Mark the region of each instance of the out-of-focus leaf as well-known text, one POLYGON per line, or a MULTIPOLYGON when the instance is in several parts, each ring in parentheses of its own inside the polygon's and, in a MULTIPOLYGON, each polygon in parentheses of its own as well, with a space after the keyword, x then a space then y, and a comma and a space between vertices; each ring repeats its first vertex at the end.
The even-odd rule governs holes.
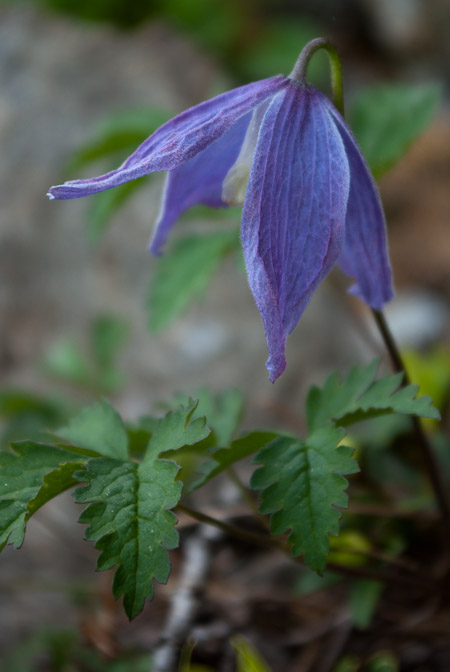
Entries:
POLYGON ((400 668, 399 663, 396 657, 390 652, 386 651, 387 652, 379 652, 375 654, 368 663, 367 668, 367 672, 399 672, 400 668))
POLYGON ((384 584, 378 581, 368 580, 359 580, 353 582, 350 594, 350 607, 353 623, 358 629, 363 630, 367 629, 370 625, 376 608, 379 601, 384 584))
MULTIPOLYGON (((243 75, 250 80, 263 78, 279 74, 289 75, 293 68, 300 52, 309 41, 321 35, 323 31, 316 23, 305 17, 299 19, 295 17, 283 18, 275 17, 264 26, 258 39, 251 42, 240 61, 239 67, 243 75)), ((318 85, 322 84, 326 78, 328 71, 328 58, 325 52, 317 52, 312 60, 308 69, 308 78, 313 84, 318 85)))
POLYGON ((159 127, 165 123, 172 115, 168 112, 155 108, 140 108, 119 111, 112 114, 100 123, 93 134, 93 139, 85 144, 73 157, 68 170, 75 173, 79 171, 92 162, 111 157, 119 159, 124 158, 130 153, 159 127))
POLYGON ((249 642, 242 637, 235 637, 231 642, 237 654, 237 663, 236 672, 272 672, 262 657, 256 650, 256 649, 249 644, 249 642))
POLYGON ((67 441, 74 446, 103 456, 125 460, 128 456, 128 439, 124 424, 119 414, 107 401, 104 400, 89 407, 84 408, 78 415, 72 418, 68 426, 54 431, 55 435, 67 441))
POLYGON ((88 243, 95 245, 99 242, 109 223, 112 217, 125 202, 139 189, 144 186, 149 176, 145 176, 126 183, 117 187, 92 195, 88 212, 87 233, 88 243))
POLYGON ((70 339, 63 339, 49 348, 44 357, 43 364, 45 371, 52 376, 75 384, 89 386, 91 385, 92 379, 89 363, 77 344, 70 339))
POLYGON ((225 256, 237 248, 240 242, 237 231, 221 231, 215 233, 190 236, 179 239, 168 253, 159 259, 156 265, 156 271, 151 283, 148 302, 149 316, 149 326, 153 331, 157 331, 169 325, 193 300, 198 298, 206 289, 214 273, 225 256))
POLYGON ((403 84, 392 84, 375 86, 359 92, 350 109, 349 122, 375 177, 380 177, 405 154, 412 143, 427 127, 436 111, 441 95, 441 86, 434 84, 413 85, 403 84))

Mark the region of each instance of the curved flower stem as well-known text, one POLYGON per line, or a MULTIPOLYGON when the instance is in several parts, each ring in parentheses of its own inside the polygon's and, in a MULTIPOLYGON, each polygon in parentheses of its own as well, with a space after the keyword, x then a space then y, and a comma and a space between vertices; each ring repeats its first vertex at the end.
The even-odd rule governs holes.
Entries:
POLYGON ((344 104, 343 87, 342 68, 340 58, 336 48, 330 41, 325 38, 318 38, 311 41, 303 48, 289 77, 300 84, 305 85, 307 82, 307 68, 312 57, 319 49, 325 49, 329 57, 331 73, 331 82, 333 97, 333 103, 343 117, 344 115, 344 104))
MULTIPOLYGON (((412 421, 415 435, 423 457, 437 501, 439 505, 443 520, 450 531, 450 507, 444 482, 441 475, 442 473, 419 418, 413 416, 412 421)), ((403 374, 402 386, 406 386, 410 384, 410 380, 405 366, 395 341, 384 316, 382 312, 372 309, 375 320, 390 356, 394 370, 403 374)), ((450 543, 450 536, 446 534, 447 543, 450 543)))

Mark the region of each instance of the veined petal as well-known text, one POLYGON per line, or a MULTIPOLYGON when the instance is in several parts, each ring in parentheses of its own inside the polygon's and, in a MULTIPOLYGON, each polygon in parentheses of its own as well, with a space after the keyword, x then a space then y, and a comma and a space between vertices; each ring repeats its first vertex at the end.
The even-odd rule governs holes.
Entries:
POLYGON ((346 234, 344 248, 338 263, 344 272, 356 280, 356 284, 351 287, 350 292, 358 296, 374 309, 379 310, 393 298, 392 275, 390 266, 384 214, 377 186, 364 158, 350 129, 336 109, 324 96, 320 94, 335 122, 343 141, 349 162, 351 178, 346 220, 346 234))
POLYGON ((227 132, 192 159, 173 170, 168 172, 162 198, 160 211, 155 226, 153 237, 150 244, 150 250, 157 255, 173 225, 182 212, 196 204, 202 204, 217 208, 227 206, 222 197, 222 185, 225 177, 237 158, 250 121, 250 112, 239 119, 227 132))
POLYGON ((280 75, 231 90, 187 110, 165 124, 152 134, 118 169, 94 178, 66 182, 62 185, 51 187, 48 194, 51 199, 66 199, 86 196, 121 184, 152 172, 172 170, 189 160, 204 150, 228 130, 236 121, 263 101, 288 85, 289 81, 286 77, 280 75))
POLYGON ((264 323, 269 352, 267 365, 272 383, 285 369, 285 346, 287 336, 296 325, 317 285, 329 272, 341 253, 344 240, 344 229, 350 178, 348 163, 341 137, 315 90, 293 83, 274 97, 262 121, 243 210, 242 225, 242 241, 250 285, 264 323))

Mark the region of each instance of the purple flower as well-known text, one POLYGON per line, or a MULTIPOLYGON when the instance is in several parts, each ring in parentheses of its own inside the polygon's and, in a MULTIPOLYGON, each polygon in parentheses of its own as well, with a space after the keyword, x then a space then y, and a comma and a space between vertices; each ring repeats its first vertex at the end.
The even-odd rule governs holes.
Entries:
POLYGON ((335 108, 323 94, 311 86, 280 75, 229 91, 184 112, 158 129, 116 170, 95 178, 68 182, 49 188, 50 199, 67 199, 89 195, 156 171, 169 171, 150 249, 158 253, 175 221, 184 210, 199 202, 214 207, 243 203, 241 236, 249 283, 264 324, 269 353, 267 367, 273 383, 285 369, 285 347, 288 334, 294 329, 315 289, 336 263, 357 282, 350 290, 377 311, 393 297, 383 211, 376 186, 364 159, 348 126, 335 108))

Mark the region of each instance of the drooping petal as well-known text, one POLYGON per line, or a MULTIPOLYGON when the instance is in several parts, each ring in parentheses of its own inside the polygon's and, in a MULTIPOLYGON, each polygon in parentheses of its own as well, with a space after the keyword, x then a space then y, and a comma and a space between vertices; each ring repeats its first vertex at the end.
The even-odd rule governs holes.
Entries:
POLYGON ((240 118, 273 94, 286 87, 290 80, 280 75, 231 90, 185 111, 162 126, 145 141, 137 149, 118 169, 94 178, 66 182, 62 185, 51 187, 48 194, 51 199, 66 199, 86 196, 124 183, 150 173, 154 172, 174 169, 204 150, 222 135, 240 118))
POLYGON ((217 208, 227 206, 222 197, 222 185, 225 177, 237 158, 250 121, 251 112, 242 117, 225 133, 205 150, 177 168, 168 172, 162 198, 160 211, 155 226, 153 237, 150 244, 150 250, 157 255, 173 225, 182 212, 196 204, 202 204, 217 208))
POLYGON ((242 225, 242 241, 250 285, 264 323, 269 352, 267 365, 272 383, 285 369, 285 346, 287 336, 296 325, 317 285, 329 272, 341 253, 344 240, 344 229, 350 178, 348 165, 341 137, 314 89, 291 83, 289 87, 275 96, 262 121, 243 210, 242 225))
POLYGON ((346 234, 344 248, 338 263, 345 273, 356 280, 356 284, 351 287, 350 292, 358 296, 374 309, 379 310, 393 298, 392 276, 389 259, 385 219, 378 189, 367 164, 350 129, 336 109, 323 95, 319 94, 334 120, 344 143, 350 167, 351 181, 346 220, 346 234))

